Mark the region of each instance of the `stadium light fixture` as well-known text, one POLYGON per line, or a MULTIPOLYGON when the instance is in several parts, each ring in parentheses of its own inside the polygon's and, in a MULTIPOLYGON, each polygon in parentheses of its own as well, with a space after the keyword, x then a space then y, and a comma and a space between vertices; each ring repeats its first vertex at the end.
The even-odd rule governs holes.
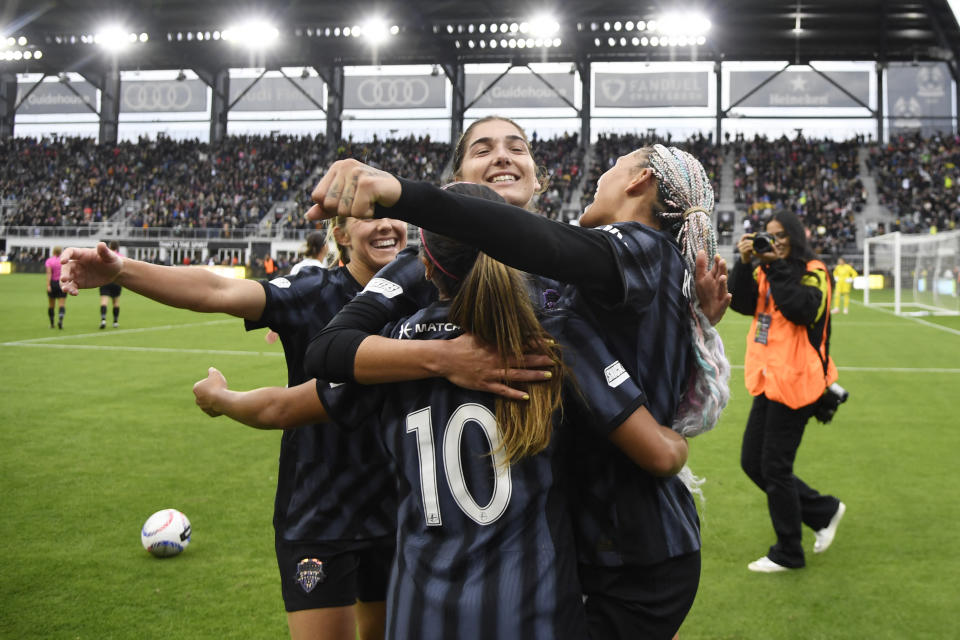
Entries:
POLYGON ((118 25, 105 25, 94 34, 92 41, 108 51, 117 52, 127 47, 130 42, 129 31, 118 25))
POLYGON ((695 12, 691 12, 685 13, 677 12, 664 14, 656 21, 657 29, 662 36, 666 35, 667 37, 692 36, 695 38, 706 33, 712 26, 710 21, 702 14, 695 12))
POLYGON ((387 40, 390 34, 389 28, 387 24, 383 19, 374 17, 370 19, 362 25, 360 30, 363 36, 370 44, 375 45, 381 44, 387 40))
POLYGON ((541 14, 531 18, 528 22, 529 26, 529 34, 535 38, 551 38, 560 31, 560 24, 553 16, 546 14, 541 14))
POLYGON ((279 30, 272 24, 262 19, 252 19, 224 29, 221 33, 221 39, 253 49, 262 49, 267 48, 274 44, 279 37, 279 30))

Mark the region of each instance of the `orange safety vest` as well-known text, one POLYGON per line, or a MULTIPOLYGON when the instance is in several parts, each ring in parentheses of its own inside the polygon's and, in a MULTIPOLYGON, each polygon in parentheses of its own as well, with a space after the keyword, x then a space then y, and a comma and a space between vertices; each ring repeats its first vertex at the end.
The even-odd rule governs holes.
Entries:
MULTIPOLYGON (((827 324, 831 319, 826 318, 819 345, 812 345, 806 326, 798 325, 785 318, 773 303, 770 293, 770 284, 764 271, 758 268, 756 274, 758 285, 757 305, 747 340, 745 363, 745 386, 754 397, 764 393, 768 399, 781 403, 793 409, 801 408, 817 401, 828 386, 837 380, 838 374, 834 363, 827 353, 827 324), (756 341, 758 317, 761 313, 768 313, 772 317, 765 344, 756 341)), ((820 270, 824 272, 827 299, 824 308, 824 314, 830 314, 831 292, 825 264, 817 260, 811 260, 806 265, 807 271, 820 270)))

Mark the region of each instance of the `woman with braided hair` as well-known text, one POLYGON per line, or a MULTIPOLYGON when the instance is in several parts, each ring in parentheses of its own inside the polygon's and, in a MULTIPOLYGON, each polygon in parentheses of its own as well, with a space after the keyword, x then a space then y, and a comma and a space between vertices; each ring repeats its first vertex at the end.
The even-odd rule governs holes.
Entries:
MULTIPOLYGON (((657 421, 688 437, 713 428, 728 398, 729 367, 719 337, 709 320, 718 321, 730 300, 727 292, 705 299, 695 295, 692 275, 700 252, 713 261, 716 247, 710 220, 714 202, 712 189, 701 164, 687 152, 654 144, 623 156, 600 178, 595 199, 575 227, 542 218, 518 208, 444 192, 428 184, 405 181, 348 159, 334 164, 312 194, 317 205, 307 217, 326 217, 333 214, 364 217, 389 215, 471 244, 508 265, 570 284, 561 301, 588 319, 606 339, 620 366, 646 393, 646 406, 657 421)), ((577 483, 574 512, 580 572, 592 636, 600 638, 672 638, 692 604, 699 581, 700 559, 699 521, 690 491, 678 477, 661 478, 639 468, 607 442, 591 440, 580 443, 570 464, 577 483)), ((312 374, 329 378, 338 365, 331 362, 340 351, 323 342, 323 333, 308 350, 307 365, 312 374)), ((360 355, 382 364, 388 356, 365 337, 354 366, 360 371, 360 355)))

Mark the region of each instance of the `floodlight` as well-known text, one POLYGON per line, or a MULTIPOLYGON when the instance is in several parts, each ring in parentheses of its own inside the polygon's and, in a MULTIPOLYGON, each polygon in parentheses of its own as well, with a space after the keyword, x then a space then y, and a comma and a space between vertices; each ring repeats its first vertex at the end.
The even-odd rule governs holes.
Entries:
POLYGON ((560 26, 557 20, 551 16, 546 14, 533 17, 529 21, 529 32, 535 38, 544 38, 551 37, 559 31, 560 26))
POLYGON ((221 32, 221 39, 242 45, 252 49, 265 48, 273 44, 279 38, 279 30, 273 25, 263 20, 257 19, 252 19, 228 28, 221 32))
POLYGON ((710 29, 711 25, 710 21, 702 14, 693 12, 685 13, 674 12, 662 15, 657 22, 658 30, 662 35, 670 36, 689 35, 697 36, 705 33, 710 29))
POLYGON ((129 43, 128 34, 128 30, 116 25, 107 25, 96 32, 93 37, 93 42, 99 45, 108 51, 116 52, 125 48, 129 43))
POLYGON ((362 25, 362 35, 373 45, 379 44, 387 40, 389 35, 389 31, 386 22, 379 18, 372 18, 362 25))
POLYGON ((17 41, 17 43, 21 46, 25 46, 27 43, 27 38, 24 36, 20 36, 17 41))

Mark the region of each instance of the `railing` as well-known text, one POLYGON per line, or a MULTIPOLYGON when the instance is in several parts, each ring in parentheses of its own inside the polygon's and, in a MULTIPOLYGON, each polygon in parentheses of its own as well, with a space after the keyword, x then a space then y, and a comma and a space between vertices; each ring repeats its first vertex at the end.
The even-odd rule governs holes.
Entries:
MULTIPOLYGON (((272 230, 268 236, 263 235, 257 224, 226 230, 219 228, 120 227, 115 234, 118 238, 133 239, 187 239, 210 240, 240 240, 255 239, 268 241, 274 239, 297 240, 303 239, 309 230, 305 229, 286 228, 279 234, 272 230)), ((0 234, 10 238, 78 238, 103 237, 104 229, 100 224, 80 226, 8 226, 0 228, 0 234)))

